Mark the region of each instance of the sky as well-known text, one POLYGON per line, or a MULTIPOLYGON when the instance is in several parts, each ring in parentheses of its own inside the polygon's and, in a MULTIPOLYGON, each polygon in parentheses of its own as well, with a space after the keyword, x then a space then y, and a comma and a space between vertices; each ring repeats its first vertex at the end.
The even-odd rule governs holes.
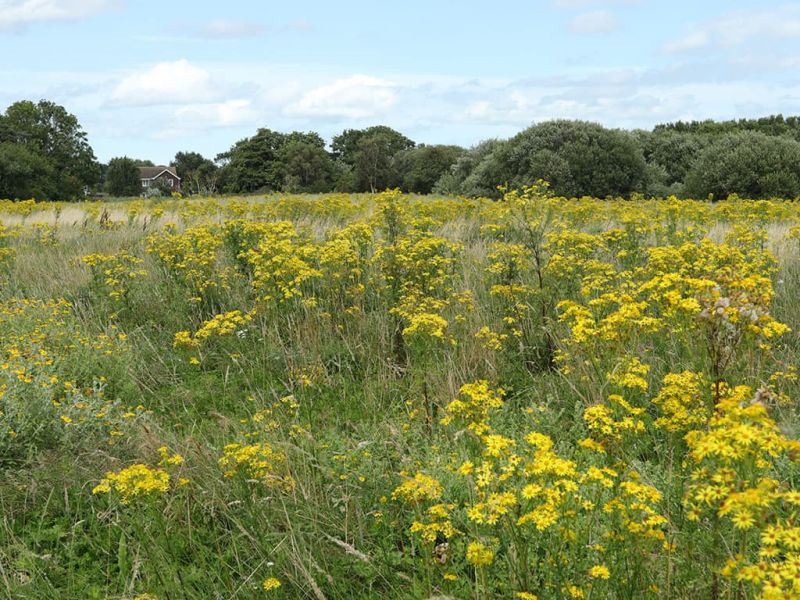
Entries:
POLYGON ((99 160, 125 155, 166 165, 178 151, 197 151, 211 158, 263 126, 278 131, 317 131, 328 140, 343 130, 384 123, 421 143, 448 143, 469 146, 488 138, 506 138, 537 122, 557 118, 586 119, 612 127, 647 128, 670 120, 724 119, 800 113, 800 2, 725 0, 402 0, 295 0, 157 1, 145 0, 0 0, 0 112, 16 100, 52 99, 78 117, 99 160))

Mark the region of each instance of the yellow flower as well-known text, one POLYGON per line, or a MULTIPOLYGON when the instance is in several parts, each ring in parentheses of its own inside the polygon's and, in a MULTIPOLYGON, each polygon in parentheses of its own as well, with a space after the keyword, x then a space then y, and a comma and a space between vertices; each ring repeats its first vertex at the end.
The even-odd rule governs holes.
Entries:
POLYGON ((262 588, 266 591, 272 591, 282 586, 281 581, 274 577, 269 577, 262 582, 262 588))
POLYGON ((233 477, 238 474, 242 474, 250 478, 259 480, 268 486, 291 490, 295 483, 293 478, 288 474, 287 461, 285 454, 274 449, 266 442, 250 444, 231 443, 224 446, 223 453, 218 462, 223 469, 225 477, 233 477))
POLYGON ((396 488, 392 494, 392 498, 396 500, 400 499, 409 502, 417 502, 423 500, 434 500, 439 498, 443 491, 441 484, 435 479, 423 473, 419 472, 412 478, 406 480, 396 488))
POLYGON ((162 469, 152 468, 142 464, 136 464, 116 472, 108 472, 105 477, 93 490, 93 494, 109 493, 113 490, 118 493, 125 504, 136 498, 162 494, 168 491, 170 478, 169 474, 162 469))
POLYGON ((589 571, 589 576, 596 579, 602 579, 606 580, 610 578, 610 572, 608 568, 604 565, 594 565, 589 571))
POLYGON ((467 549, 466 558, 469 563, 475 566, 486 566, 492 563, 494 556, 494 554, 492 550, 480 542, 469 542, 467 549))

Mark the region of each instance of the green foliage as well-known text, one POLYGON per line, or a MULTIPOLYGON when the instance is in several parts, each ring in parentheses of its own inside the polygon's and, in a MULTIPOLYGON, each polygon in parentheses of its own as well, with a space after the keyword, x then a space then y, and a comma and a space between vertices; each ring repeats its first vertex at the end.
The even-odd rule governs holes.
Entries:
POLYGON ((772 522, 793 534, 800 444, 781 449, 797 430, 797 336, 781 332, 772 316, 797 331, 799 209, 794 202, 742 202, 564 200, 537 189, 507 193, 502 201, 383 194, 88 202, 77 206, 6 203, 3 217, 25 222, 4 233, 8 263, 0 318, 0 507, 0 590, 9 598, 388 598, 712 598, 757 598, 759 582, 738 579, 750 559, 763 570, 795 565, 796 547, 762 559, 762 534, 772 522), (723 497, 751 501, 755 524, 744 530, 732 525, 723 497), (714 407, 712 371, 724 379, 722 405, 714 407), (81 217, 44 229, 63 208, 81 217), (698 465, 688 447, 702 441, 707 454, 698 465), (717 500, 700 501, 707 482, 717 500), (754 476, 730 481, 733 471, 754 476))
POLYGON ((262 127, 254 136, 239 141, 228 151, 217 155, 216 161, 222 163, 221 186, 224 191, 231 192, 252 192, 262 190, 279 190, 282 180, 277 158, 278 151, 283 142, 283 134, 262 127))
POLYGON ((397 187, 404 191, 425 194, 431 193, 435 184, 466 151, 462 148, 457 146, 439 145, 421 145, 398 152, 394 157, 392 166, 397 187))
POLYGON ((177 171, 182 180, 182 190, 192 194, 210 194, 215 192, 218 173, 217 165, 197 152, 177 152, 171 164, 177 171))
POLYGON ((262 128, 252 137, 240 140, 228 151, 217 156, 216 160, 223 164, 220 176, 220 187, 225 191, 234 193, 284 190, 288 184, 292 186, 319 188, 326 179, 329 165, 322 155, 325 146, 324 141, 317 133, 311 132, 307 133, 295 132, 286 134, 262 128))
POLYGON ((533 126, 513 137, 499 153, 498 162, 511 187, 520 187, 533 184, 540 178, 550 182, 554 193, 564 196, 626 196, 643 188, 646 165, 641 150, 630 133, 619 130, 610 130, 594 123, 561 120, 546 122, 533 126))
MULTIPOLYGON (((500 188, 520 188, 545 179, 555 194, 567 197, 696 196, 712 193, 717 197, 733 194, 756 197, 798 194, 793 141, 800 143, 800 117, 779 115, 717 122, 712 120, 658 124, 651 131, 610 129, 596 123, 572 120, 553 120, 534 125, 508 139, 488 139, 467 150, 455 146, 436 144, 416 146, 413 140, 385 125, 346 130, 331 139, 330 150, 318 132, 281 132, 262 127, 210 161, 197 152, 179 151, 172 162, 182 179, 183 189, 190 194, 281 192, 322 193, 331 191, 370 192, 395 187, 407 192, 456 194, 471 197, 500 197, 500 188), (750 134, 751 151, 731 149, 731 135, 750 134)), ((113 195, 138 195, 141 191, 129 164, 99 165, 76 117, 54 102, 17 101, 0 114, 0 198, 21 199, 72 200, 103 187, 113 195)), ((135 166, 154 166, 150 160, 127 159, 135 166)))
POLYGON ((785 117, 780 114, 754 119, 743 119, 723 121, 714 121, 710 119, 690 122, 679 121, 672 123, 656 125, 654 132, 664 132, 669 131, 716 136, 743 131, 751 131, 758 132, 773 136, 786 136, 800 141, 800 117, 795 116, 785 117))
POLYGON ((732 194, 753 198, 785 197, 792 198, 800 196, 800 143, 789 138, 771 136, 756 132, 741 132, 724 135, 707 148, 688 172, 685 185, 687 194, 700 198, 711 194, 718 199, 723 199, 732 194))
POLYGON ((386 126, 376 126, 361 130, 348 129, 338 136, 334 137, 331 144, 333 156, 352 169, 352 177, 347 180, 353 186, 349 188, 340 183, 337 187, 346 191, 372 192, 389 187, 392 182, 391 175, 392 158, 399 152, 414 147, 415 143, 404 135, 386 126))
POLYGON ((24 145, 3 141, 0 145, 0 198, 45 198, 51 195, 52 167, 43 157, 24 145))
POLYGON ((333 157, 353 166, 356 164, 359 151, 359 144, 364 137, 382 136, 387 144, 389 153, 393 155, 396 153, 414 146, 414 142, 405 136, 390 127, 381 125, 360 129, 347 129, 332 139, 331 145, 333 157))
POLYGON ((117 378, 125 369, 127 350, 117 339, 107 336, 91 340, 80 322, 71 312, 66 302, 8 301, 0 317, 0 345, 4 363, 0 371, 0 468, 7 466, 9 461, 20 461, 49 450, 69 452, 95 445, 111 445, 136 419, 136 412, 129 413, 130 419, 125 419, 117 398, 106 394, 109 381, 108 376, 112 376, 110 392, 116 395, 125 384, 124 377, 117 378))
POLYGON ((285 169, 285 176, 283 190, 290 192, 322 192, 330 190, 333 173, 333 162, 320 139, 312 142, 301 140, 292 140, 285 144, 281 150, 280 157, 285 169))
POLYGON ((460 194, 473 197, 494 197, 497 193, 497 186, 506 183, 498 159, 501 150, 507 142, 493 139, 482 142, 461 155, 454 163, 447 172, 443 173, 434 186, 433 191, 437 193, 454 194, 460 194))
POLYGON ((84 188, 98 182, 100 172, 92 150, 76 117, 61 106, 49 101, 42 100, 37 103, 26 101, 14 102, 0 117, 0 174, 9 176, 0 178, 0 195, 12 198, 26 198, 36 193, 38 199, 74 199, 83 197, 84 188))
POLYGON ((652 133, 641 132, 640 141, 645 158, 648 164, 663 168, 664 172, 663 183, 667 186, 683 183, 688 172, 694 164, 703 150, 709 145, 710 141, 707 137, 695 134, 663 129, 658 129, 652 133))
POLYGON ((118 157, 110 160, 106 171, 106 177, 105 186, 108 193, 114 196, 124 197, 137 196, 141 194, 142 189, 141 180, 137 163, 133 159, 126 157, 118 157))

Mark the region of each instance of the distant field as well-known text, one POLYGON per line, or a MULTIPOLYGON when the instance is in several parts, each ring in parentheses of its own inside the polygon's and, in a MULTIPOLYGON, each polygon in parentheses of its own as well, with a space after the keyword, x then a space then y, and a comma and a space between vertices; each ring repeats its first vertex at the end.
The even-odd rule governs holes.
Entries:
POLYGON ((800 598, 800 458, 797 356, 800 349, 800 204, 788 201, 567 200, 534 189, 506 194, 501 201, 381 193, 64 203, 0 202, 0 509, 0 588, 9 598, 330 598, 800 598))

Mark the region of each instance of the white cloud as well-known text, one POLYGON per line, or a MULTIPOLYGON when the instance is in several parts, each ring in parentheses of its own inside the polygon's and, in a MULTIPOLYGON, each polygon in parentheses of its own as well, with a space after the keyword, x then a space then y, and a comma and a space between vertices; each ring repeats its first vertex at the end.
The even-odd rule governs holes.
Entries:
POLYGON ((685 52, 708 46, 734 47, 756 38, 771 40, 800 37, 800 9, 795 5, 787 5, 782 7, 758 11, 736 11, 699 25, 677 40, 664 44, 664 50, 671 53, 685 52))
POLYGON ((266 29, 263 25, 245 21, 224 19, 210 21, 201 27, 198 33, 203 37, 218 38, 248 38, 261 36, 265 33, 266 29))
POLYGON ((341 117, 353 119, 364 119, 383 114, 395 105, 397 98, 396 84, 386 80, 359 74, 355 74, 349 77, 337 80, 329 84, 317 87, 303 94, 301 98, 286 108, 286 113, 293 116, 320 117, 341 117))
POLYGON ((577 15, 568 25, 569 30, 574 33, 605 33, 613 31, 619 27, 619 23, 614 15, 610 12, 606 10, 597 10, 577 15))
POLYGON ((280 30, 286 32, 310 32, 314 31, 314 25, 310 21, 300 20, 296 20, 298 21, 293 21, 281 27, 280 30))
POLYGON ((182 104, 215 101, 219 95, 212 84, 209 72, 202 68, 194 65, 184 59, 176 61, 159 63, 144 71, 132 74, 121 80, 111 92, 110 104, 117 106, 151 106, 167 104, 182 104))
POLYGON ((113 0, 0 0, 0 30, 19 30, 38 22, 80 20, 114 8, 119 4, 113 0))
POLYGON ((668 42, 665 46, 665 51, 672 53, 676 53, 688 51, 700 48, 709 44, 711 40, 709 33, 705 31, 697 31, 688 34, 672 42, 668 42))
POLYGON ((174 114, 178 125, 193 128, 202 126, 223 127, 229 127, 251 123, 257 119, 258 113, 254 108, 250 100, 242 99, 236 99, 218 103, 200 104, 183 106, 177 109, 174 114))

